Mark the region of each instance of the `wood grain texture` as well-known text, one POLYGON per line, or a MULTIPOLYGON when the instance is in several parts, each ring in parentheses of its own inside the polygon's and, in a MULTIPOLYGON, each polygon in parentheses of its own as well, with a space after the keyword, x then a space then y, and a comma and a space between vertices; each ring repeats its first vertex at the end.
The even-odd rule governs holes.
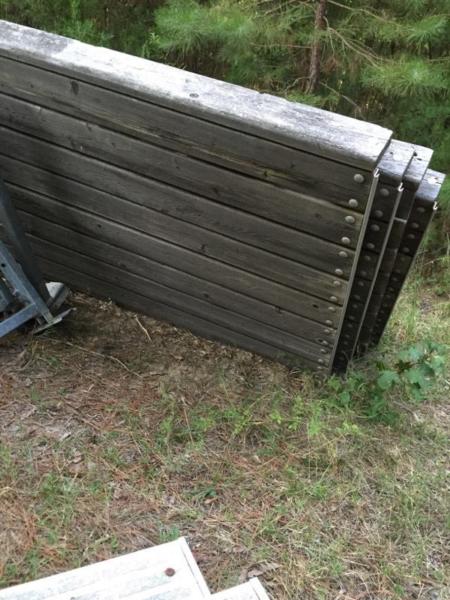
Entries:
POLYGON ((158 220, 159 213, 149 214, 148 210, 132 204, 121 208, 125 213, 127 226, 116 221, 118 208, 111 196, 105 209, 105 201, 100 202, 97 215, 94 213, 97 196, 92 194, 77 197, 73 199, 73 205, 10 184, 9 188, 14 202, 17 208, 56 222, 91 236, 98 237, 102 232, 116 245, 139 252, 135 245, 136 235, 145 233, 139 237, 143 247, 148 235, 166 240, 222 262, 312 295, 327 300, 334 296, 338 305, 346 295, 346 282, 340 279, 295 262, 196 227, 181 221, 163 216, 158 220))
MULTIPOLYGON (((147 299, 146 307, 153 303, 184 311, 195 316, 200 317, 224 327, 237 331, 287 352, 314 362, 328 364, 329 354, 322 354, 320 344, 293 335, 266 324, 199 298, 126 271, 123 269, 57 245, 48 242, 38 241, 34 246, 35 253, 41 260, 69 267, 73 265, 81 272, 95 278, 100 282, 105 282, 139 294, 147 299)), ((111 296, 112 300, 117 301, 115 297, 111 296)), ((144 312, 143 305, 140 312, 144 312)))
POLYGON ((144 596, 150 600, 162 600, 166 599, 177 600, 198 600, 210 597, 210 593, 184 538, 166 544, 128 554, 48 577, 18 585, 0 591, 0 600, 61 600, 66 597, 75 600, 109 600, 112 595, 116 597, 144 596), (169 566, 175 572, 171 577, 164 573, 169 566))
POLYGON ((413 205, 415 195, 425 175, 432 157, 433 152, 431 149, 415 145, 415 154, 404 176, 403 184, 405 188, 405 192, 402 197, 397 213, 397 217, 406 220, 408 219, 413 205))
POLYGON ((5 58, 0 57, 0 92, 114 130, 153 144, 269 182, 281 187, 324 198, 328 201, 348 209, 348 198, 358 199, 357 211, 364 212, 370 181, 362 184, 354 181, 355 167, 332 161, 260 138, 152 104, 90 84, 5 58), (325 171, 328 177, 322 177, 325 171))
POLYGON ((86 292, 99 299, 112 299, 121 306, 130 310, 148 315, 161 320, 167 321, 179 327, 185 328, 200 336, 244 349, 265 356, 288 366, 296 368, 307 368, 315 370, 321 370, 323 366, 307 359, 282 350, 271 344, 246 335, 240 331, 235 331, 229 327, 220 325, 202 316, 193 315, 185 310, 152 300, 145 296, 112 283, 84 273, 70 265, 64 265, 48 260, 44 257, 40 257, 40 261, 47 276, 63 282, 70 282, 72 289, 86 292))
MULTIPOLYGON (((96 163, 93 169, 91 160, 86 164, 73 152, 61 168, 64 173, 106 189, 107 194, 52 172, 34 167, 0 154, 0 168, 6 180, 65 201, 79 203, 79 197, 96 197, 88 203, 86 199, 83 207, 126 224, 128 217, 134 210, 140 210, 142 218, 146 217, 155 226, 176 218, 187 223, 186 228, 193 240, 197 239, 200 233, 195 236, 195 231, 214 232, 226 237, 296 261, 332 274, 339 268, 344 279, 349 275, 354 254, 351 248, 346 249, 345 259, 340 254, 342 247, 261 218, 242 211, 238 211, 167 186, 153 185, 139 177, 132 191, 133 177, 126 172, 108 171, 108 167, 96 163), (134 205, 142 208, 133 209, 128 200, 132 200, 134 205), (115 189, 116 182, 123 187, 115 189), (188 223, 195 225, 194 230, 188 223), (127 181, 131 186, 126 188, 127 181)), ((202 237, 201 245, 206 243, 202 237)), ((33 143, 28 150, 33 149, 33 143)))
MULTIPOLYGON (((285 311, 322 324, 327 329, 335 329, 342 311, 339 306, 285 286, 226 264, 218 262, 208 257, 182 248, 159 239, 135 232, 128 236, 125 251, 131 252, 138 257, 142 256, 237 292, 273 306, 275 311, 281 315, 285 311)), ((120 236, 121 226, 104 220, 93 224, 95 235, 88 229, 87 233, 81 229, 73 229, 73 221, 62 221, 62 225, 75 233, 85 234, 92 238, 116 247, 120 236), (101 228, 96 227, 100 224, 101 228)), ((42 211, 38 216, 19 211, 25 225, 35 226, 38 218, 42 218, 42 211)))
POLYGON ((433 150, 416 144, 414 144, 415 155, 408 168, 403 179, 404 188, 415 191, 418 189, 423 179, 428 168, 433 154, 433 150))
MULTIPOLYGON (((325 203, 272 185, 189 157, 179 152, 173 152, 135 139, 88 122, 83 121, 7 96, 0 96, 0 124, 47 141, 80 154, 120 168, 129 172, 131 179, 133 173, 146 177, 148 192, 168 185, 170 193, 175 194, 174 187, 211 200, 253 213, 274 221, 280 220, 276 215, 276 204, 283 223, 313 235, 339 242, 343 236, 348 236, 354 248, 362 218, 359 214, 330 206, 322 210, 325 203), (350 225, 345 218, 350 213, 354 220, 350 225)), ((93 185, 102 179, 101 174, 97 172, 93 185)), ((90 170, 102 167, 92 161, 90 170)), ((348 192, 338 197, 348 199, 348 192)))
POLYGON ((378 164, 381 175, 380 185, 389 184, 397 187, 403 182, 405 174, 410 166, 415 154, 415 150, 414 145, 393 139, 389 144, 378 164))
POLYGON ((156 63, 103 48, 98 48, 76 41, 11 23, 0 21, 0 51, 1 55, 39 66, 114 90, 121 91, 138 98, 232 128, 342 162, 373 169, 391 137, 391 132, 381 127, 304 105, 291 103, 286 100, 156 63), (361 136, 367 141, 361 145, 361 136))
POLYGON ((333 328, 281 309, 277 306, 258 300, 172 267, 82 234, 27 213, 19 212, 24 228, 31 236, 30 238, 36 248, 46 248, 46 242, 87 256, 118 268, 169 288, 181 291, 192 296, 262 322, 287 332, 298 337, 306 339, 321 345, 322 339, 333 341, 335 333, 333 328))

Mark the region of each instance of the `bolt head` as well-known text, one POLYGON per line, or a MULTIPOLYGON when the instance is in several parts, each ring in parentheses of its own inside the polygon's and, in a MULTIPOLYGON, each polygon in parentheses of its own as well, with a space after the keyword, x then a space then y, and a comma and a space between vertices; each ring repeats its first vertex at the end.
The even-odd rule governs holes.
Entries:
POLYGON ((365 179, 365 178, 362 174, 358 173, 356 174, 355 174, 353 178, 356 183, 360 184, 364 183, 365 179))
POLYGON ((375 244, 374 244, 370 242, 368 243, 367 243, 366 247, 370 250, 374 250, 375 248, 375 244))
POLYGON ((342 285, 340 281, 336 280, 334 281, 333 282, 333 286, 336 287, 340 287, 342 285))
POLYGON ((349 245, 351 241, 350 238, 346 237, 342 237, 341 239, 341 243, 345 245, 349 245))
POLYGON ((325 323, 326 325, 330 325, 330 326, 334 323, 330 320, 326 320, 325 323))
POLYGON ((357 208, 359 204, 357 200, 355 199, 350 199, 348 202, 349 207, 353 208, 357 208))
POLYGON ((339 276, 342 276, 344 274, 342 269, 338 268, 336 269, 335 270, 335 274, 339 276))
POLYGON ((380 210, 376 210, 374 213, 374 216, 378 218, 382 218, 384 213, 380 210))
POLYGON ((345 251, 341 251, 340 250, 339 255, 342 258, 346 258, 348 257, 348 253, 345 251))
POLYGON ((330 299, 330 301, 334 302, 338 302, 336 301, 338 300, 336 296, 331 296, 330 299))
POLYGON ((379 225, 375 224, 372 224, 370 227, 371 231, 377 232, 381 230, 380 229, 379 225))
POLYGON ((380 191, 380 195, 384 197, 390 196, 389 195, 390 193, 388 189, 386 188, 381 188, 380 191))
POLYGON ((417 229, 419 228, 419 224, 415 222, 414 221, 411 225, 412 230, 413 229, 417 229))
POLYGON ((355 222, 355 218, 353 216, 349 215, 345 217, 345 221, 350 224, 354 224, 355 222))

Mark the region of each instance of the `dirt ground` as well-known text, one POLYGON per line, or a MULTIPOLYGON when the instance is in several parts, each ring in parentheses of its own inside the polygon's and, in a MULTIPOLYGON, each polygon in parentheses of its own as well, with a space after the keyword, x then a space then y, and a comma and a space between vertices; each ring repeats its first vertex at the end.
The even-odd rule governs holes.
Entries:
POLYGON ((444 398, 405 411, 405 418, 395 427, 368 423, 355 412, 325 409, 326 388, 308 375, 288 372, 286 368, 254 355, 205 340, 171 326, 80 295, 75 297, 76 312, 66 324, 37 338, 17 334, 0 344, 0 586, 10 585, 186 536, 210 588, 215 592, 257 574, 275 599, 445 598, 448 593, 448 524, 448 406, 444 398))

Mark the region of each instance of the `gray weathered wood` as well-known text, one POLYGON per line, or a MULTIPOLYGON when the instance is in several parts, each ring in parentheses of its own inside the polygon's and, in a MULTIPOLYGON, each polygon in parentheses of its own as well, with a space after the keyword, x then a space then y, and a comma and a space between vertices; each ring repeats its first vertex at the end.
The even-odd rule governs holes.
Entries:
POLYGON ((161 263, 73 231, 32 215, 20 212, 20 216, 26 231, 30 233, 32 242, 36 248, 45 247, 45 241, 77 252, 150 280, 228 309, 288 332, 293 335, 313 341, 322 338, 333 340, 335 332, 333 328, 281 309, 278 307, 223 287, 197 276, 194 276, 161 263))
MULTIPOLYGON (((274 282, 224 263, 220 263, 208 257, 182 248, 159 239, 144 235, 137 231, 127 237, 127 246, 125 250, 131 252, 138 257, 146 257, 179 270, 266 303, 275 307, 275 311, 281 314, 285 311, 316 321, 329 328, 335 328, 341 312, 341 307, 332 305, 328 302, 274 282)), ((110 245, 116 245, 123 226, 104 220, 93 225, 97 228, 95 238, 91 230, 87 230, 87 236, 104 242, 110 245), (100 224, 101 228, 96 226, 100 224)), ((19 211, 25 226, 34 231, 33 226, 36 227, 38 216, 19 211)), ((66 226, 73 226, 73 222, 67 222, 66 226)))
POLYGON ((34 581, 19 585, 0 591, 0 600, 109 600, 113 597, 120 598, 141 594, 141 600, 198 600, 211 597, 206 584, 184 539, 179 540, 155 547, 139 551, 34 581), (164 571, 169 568, 174 569, 170 576, 164 571))
MULTIPOLYGON (((364 247, 370 247, 378 256, 376 267, 370 286, 360 289, 362 281, 357 277, 349 294, 352 300, 345 315, 340 338, 337 342, 337 358, 334 366, 339 369, 345 369, 347 362, 354 354, 358 347, 365 345, 368 334, 368 322, 373 321, 369 315, 374 306, 370 304, 377 293, 377 286, 384 286, 382 270, 384 262, 386 269, 390 258, 392 244, 396 249, 395 240, 399 236, 396 218, 404 191, 403 180, 415 157, 415 150, 413 146, 393 139, 379 164, 380 174, 380 182, 373 201, 371 217, 364 238, 364 247), (381 243, 370 238, 371 229, 382 233, 383 239, 381 243), (383 198, 391 198, 391 204, 386 211, 383 198), (387 224, 379 222, 381 218, 389 220, 387 224), (380 209, 380 203, 383 203, 383 209, 380 209)), ((359 256, 358 263, 362 262, 363 256, 359 256)))
POLYGON ((433 152, 431 149, 416 145, 414 145, 415 154, 404 176, 403 183, 406 193, 404 193, 399 206, 397 217, 403 219, 408 219, 413 203, 415 194, 423 179, 432 157, 433 152))
MULTIPOLYGON (((147 194, 153 190, 167 189, 163 184, 171 186, 168 191, 175 195, 174 186, 209 199, 251 212, 255 212, 260 216, 274 220, 275 202, 282 206, 280 211, 284 223, 320 237, 332 237, 331 241, 339 242, 343 236, 349 237, 351 246, 356 246, 357 233, 362 220, 361 215, 340 209, 321 210, 325 202, 317 202, 314 198, 302 196, 288 190, 284 190, 267 183, 164 149, 92 124, 75 119, 8 96, 0 96, 0 124, 20 131, 81 154, 129 171, 131 181, 133 172, 146 178, 147 194), (351 225, 345 221, 346 214, 352 214, 354 221, 351 225), (332 217, 332 228, 327 220, 327 211, 332 217), (292 206, 292 211, 287 211, 287 202, 292 206)), ((102 178, 101 174, 102 164, 92 161, 90 167, 94 172, 94 183, 98 186, 102 178)), ((61 154, 53 163, 53 171, 64 158, 61 154)), ((39 157, 43 167, 47 162, 44 157, 39 157)), ((344 199, 348 196, 348 192, 341 195, 344 199)))
POLYGON ((329 373, 339 369, 339 364, 341 360, 341 355, 339 343, 343 336, 347 334, 344 328, 351 329, 355 326, 353 323, 347 326, 349 320, 348 316, 349 304, 351 300, 351 295, 355 287, 357 278, 359 286, 363 285, 367 286, 369 282, 363 280, 357 277, 358 264, 363 258, 364 252, 363 248, 365 235, 370 221, 370 217, 379 182, 379 172, 378 168, 374 173, 371 190, 369 195, 365 214, 356 250, 356 255, 358 258, 354 260, 346 297, 344 301, 338 324, 335 341, 330 358, 331 369, 329 369, 329 373))
POLYGON ((285 100, 146 60, 102 48, 95 48, 83 43, 11 23, 0 21, 0 53, 4 56, 16 59, 112 89, 185 113, 239 130, 342 162, 354 164, 369 170, 373 169, 391 137, 391 132, 378 126, 307 106, 290 103, 285 100), (366 143, 361 145, 361 137, 365 137, 366 143))
POLYGON ((380 187, 387 184, 397 187, 403 182, 405 174, 410 166, 415 153, 415 147, 411 144, 396 140, 391 141, 378 164, 378 168, 381 174, 380 187))
MULTIPOLYGON (((146 185, 146 181, 139 177, 135 191, 129 191, 130 200, 137 205, 150 208, 151 212, 140 209, 140 213, 149 219, 148 227, 164 227, 164 223, 177 219, 195 225, 194 229, 186 225, 190 243, 201 237, 199 247, 205 243, 202 232, 205 229, 285 257, 332 274, 339 268, 344 279, 349 275, 354 254, 351 248, 346 249, 346 258, 340 256, 342 248, 324 240, 240 211, 188 194, 178 189, 154 184, 146 185)), ((133 209, 124 197, 111 196, 51 172, 36 168, 0 154, 0 167, 4 178, 13 183, 62 200, 68 203, 80 202, 79 197, 95 197, 95 200, 85 201, 83 207, 99 214, 110 215, 115 220, 126 224, 133 209)), ((128 180, 132 183, 128 174, 114 170, 110 178, 108 168, 97 164, 98 175, 106 178, 96 185, 106 188, 108 192, 114 192, 114 182, 121 181, 123 189, 116 192, 126 194, 125 186, 128 180)), ((83 169, 84 163, 72 152, 78 171, 69 173, 75 178, 79 172, 78 179, 87 179, 95 184, 95 171, 91 179, 86 176, 87 169, 83 169)), ((69 170, 66 162, 64 172, 69 170)), ((181 243, 175 238, 174 243, 181 243)))
MULTIPOLYGON (((304 265, 202 229, 190 224, 153 213, 142 207, 130 203, 119 210, 125 210, 127 226, 117 223, 114 229, 115 239, 110 238, 111 242, 126 249, 130 247, 130 238, 134 238, 140 232, 165 239, 226 263, 325 300, 336 297, 335 303, 340 304, 345 296, 347 284, 345 280, 313 269, 304 265)), ((107 205, 102 201, 97 208, 95 203, 99 196, 88 193, 70 199, 73 205, 22 188, 10 183, 9 188, 14 202, 19 209, 54 221, 95 237, 106 231, 111 231, 112 220, 117 219, 118 207, 113 196, 109 196, 107 205)))
POLYGON ((269 597, 261 584, 257 579, 254 578, 229 590, 217 593, 212 595, 211 600, 269 600, 269 597))
POLYGON ((99 281, 116 285, 126 290, 132 290, 148 299, 147 306, 154 302, 184 311, 195 316, 203 317, 214 323, 242 333, 256 339, 274 346, 282 351, 294 354, 313 362, 328 364, 329 354, 321 353, 321 345, 319 341, 312 341, 298 337, 267 324, 250 318, 201 298, 190 295, 172 287, 169 287, 99 260, 52 243, 40 240, 33 246, 37 256, 50 262, 69 267, 73 265, 81 272, 95 278, 99 281))
MULTIPOLYGON (((372 215, 376 215, 379 209, 377 203, 383 196, 381 190, 391 187, 387 182, 394 178, 394 172, 396 177, 402 177, 411 161, 413 153, 411 147, 405 152, 401 148, 399 163, 389 171, 389 176, 385 179, 384 172, 380 170, 380 182, 372 204, 372 213, 366 228, 363 241, 363 246, 372 250, 378 256, 374 276, 369 284, 357 277, 353 282, 350 292, 351 301, 347 305, 339 335, 336 339, 333 362, 333 369, 339 371, 345 371, 348 363, 354 355, 370 303, 374 288, 388 244, 397 211, 403 191, 401 184, 397 187, 397 194, 390 207, 388 213, 383 216, 390 218, 388 223, 377 222, 372 215), (381 244, 374 244, 368 241, 370 237, 370 232, 374 229, 383 233, 383 239, 381 244), (355 296, 359 299, 356 306, 352 300, 355 296)), ((358 259, 358 265, 363 263, 363 252, 358 259)))
POLYGON ((354 181, 355 168, 275 143, 263 138, 253 136, 130 97, 109 90, 15 61, 0 57, 0 91, 42 106, 118 131, 145 141, 273 183, 280 187, 325 198, 329 201, 348 209, 348 199, 358 199, 356 210, 363 213, 370 183, 361 184, 354 181))
POLYGON ((403 179, 404 185, 407 189, 417 190, 421 184, 427 170, 433 154, 433 150, 429 148, 414 144, 415 157, 408 168, 403 179))
MULTIPOLYGON (((430 149, 419 146, 414 146, 414 155, 402 179, 402 184, 404 188, 389 237, 387 247, 380 266, 380 270, 374 284, 373 290, 359 336, 358 343, 358 354, 363 354, 371 345, 372 332, 376 326, 376 319, 379 312, 383 313, 384 309, 382 307, 392 273, 405 233, 406 226, 413 206, 417 188, 424 176, 432 154, 430 149)), ((425 216, 425 223, 429 222, 428 216, 417 212, 416 215, 425 216)), ((409 266, 403 265, 407 272, 409 266)), ((420 222, 419 228, 424 224, 420 222)), ((413 232, 414 237, 417 232, 413 232)))
POLYGON ((419 207, 424 210, 420 213, 426 221, 425 229, 429 224, 437 208, 436 203, 445 175, 428 168, 415 195, 413 206, 404 233, 390 277, 374 326, 371 332, 370 345, 376 345, 381 337, 396 303, 418 251, 423 237, 423 232, 415 226, 414 215, 419 207), (414 239, 409 239, 412 234, 414 239))
POLYGON ((280 349, 271 344, 267 343, 225 326, 220 325, 205 318, 171 306, 166 304, 159 303, 137 293, 109 282, 103 281, 77 270, 72 266, 61 265, 41 257, 41 264, 48 277, 57 279, 58 281, 69 282, 73 289, 86 292, 100 299, 113 299, 117 304, 134 311, 146 314, 154 318, 168 321, 179 327, 188 329, 200 336, 234 346, 240 347, 251 352, 255 352, 293 368, 305 368, 320 371, 324 368, 315 362, 280 349))

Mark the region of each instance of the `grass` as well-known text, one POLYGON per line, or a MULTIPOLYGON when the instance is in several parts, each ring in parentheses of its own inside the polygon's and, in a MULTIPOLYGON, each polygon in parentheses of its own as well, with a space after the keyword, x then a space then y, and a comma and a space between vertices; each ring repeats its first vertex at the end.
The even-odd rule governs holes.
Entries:
MULTIPOLYGON (((211 589, 217 591, 257 574, 276 599, 445 598, 449 593, 449 503, 448 486, 449 380, 444 372, 420 403, 402 387, 394 388, 388 394, 389 409, 396 419, 371 419, 361 402, 338 403, 333 386, 304 373, 295 373, 249 353, 205 341, 174 327, 123 311, 112 305, 76 297, 77 313, 71 323, 38 339, 11 338, 0 347, 2 366, 0 374, 0 586, 8 586, 186 535, 211 589)), ((399 351, 424 338, 449 344, 450 304, 445 294, 428 291, 415 278, 404 295, 382 344, 389 364, 399 351)), ((348 380, 373 371, 374 360, 353 367, 348 380)))

